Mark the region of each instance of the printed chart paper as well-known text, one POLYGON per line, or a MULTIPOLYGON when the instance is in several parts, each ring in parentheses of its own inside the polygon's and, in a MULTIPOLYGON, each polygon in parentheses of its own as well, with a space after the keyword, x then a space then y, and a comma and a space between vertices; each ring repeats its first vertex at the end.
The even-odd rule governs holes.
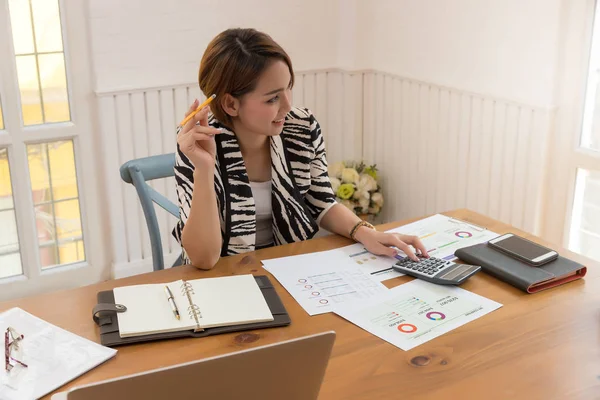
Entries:
POLYGON ((454 252, 459 249, 473 245, 486 242, 499 236, 499 234, 463 221, 451 218, 440 214, 437 214, 430 217, 387 231, 398 233, 418 236, 425 246, 430 256, 447 260, 455 260, 454 252))
MULTIPOLYGON (((364 271, 351 265, 344 268, 334 264, 327 267, 323 264, 308 264, 304 263, 296 264, 292 261, 285 264, 276 265, 267 263, 264 268, 273 274, 276 278, 306 311, 310 316, 331 312, 335 306, 358 299, 366 299, 389 289, 364 271)), ((328 255, 322 258, 327 259, 328 255)))
POLYGON ((419 280, 414 280, 365 300, 337 305, 334 312, 344 318, 365 330, 399 348, 409 350, 452 330, 487 314, 499 308, 501 304, 457 287, 438 285, 419 280))

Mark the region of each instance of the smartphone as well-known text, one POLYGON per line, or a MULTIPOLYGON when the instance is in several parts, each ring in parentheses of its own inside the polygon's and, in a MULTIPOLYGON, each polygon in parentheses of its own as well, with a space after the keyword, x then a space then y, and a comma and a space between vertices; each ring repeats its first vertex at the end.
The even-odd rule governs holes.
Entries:
POLYGON ((489 246, 510 256, 533 266, 539 266, 556 259, 559 254, 555 251, 511 233, 506 234, 491 240, 488 243, 489 246))

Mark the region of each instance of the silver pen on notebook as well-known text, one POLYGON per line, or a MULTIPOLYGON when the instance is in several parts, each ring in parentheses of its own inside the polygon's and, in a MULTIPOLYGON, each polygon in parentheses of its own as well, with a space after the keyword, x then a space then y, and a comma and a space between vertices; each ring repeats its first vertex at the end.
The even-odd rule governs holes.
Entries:
POLYGON ((179 320, 180 319, 180 315, 177 307, 175 303, 173 295, 169 287, 165 285, 165 292, 167 296, 167 300, 168 300, 172 308, 174 316, 179 320))

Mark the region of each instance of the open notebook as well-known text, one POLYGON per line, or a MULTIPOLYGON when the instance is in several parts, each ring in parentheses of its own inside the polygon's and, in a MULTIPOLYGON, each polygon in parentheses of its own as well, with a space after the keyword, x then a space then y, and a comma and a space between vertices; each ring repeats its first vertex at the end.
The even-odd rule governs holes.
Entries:
POLYGON ((252 275, 240 275, 224 277, 199 279, 187 281, 180 280, 168 283, 127 286, 113 289, 115 303, 126 306, 128 310, 117 314, 120 337, 129 337, 189 330, 200 331, 206 328, 236 325, 270 321, 274 318, 261 291, 252 275), (174 315, 165 291, 166 284, 170 288, 181 317, 178 321, 174 315))

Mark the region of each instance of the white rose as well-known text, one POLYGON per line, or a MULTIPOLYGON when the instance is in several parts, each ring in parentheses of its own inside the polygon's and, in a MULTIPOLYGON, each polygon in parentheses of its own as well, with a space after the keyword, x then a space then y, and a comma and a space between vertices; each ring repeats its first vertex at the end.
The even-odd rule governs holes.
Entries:
POLYGON ((368 191, 362 190, 356 190, 354 193, 353 198, 357 200, 363 199, 370 199, 370 194, 368 191))
POLYGON ((334 177, 330 177, 330 180, 333 192, 336 193, 338 189, 341 184, 340 180, 339 179, 334 177))
POLYGON ((379 206, 375 205, 372 207, 371 207, 368 209, 369 213, 374 214, 378 214, 380 212, 381 208, 379 206))
POLYGON ((351 168, 343 168, 341 176, 342 182, 347 183, 352 183, 357 184, 360 178, 358 173, 355 169, 351 168))
POLYGON ((371 176, 367 174, 362 174, 359 179, 357 185, 357 189, 360 191, 373 191, 377 189, 377 183, 375 179, 371 176))
POLYGON ((364 198, 364 197, 359 200, 359 203, 363 213, 367 213, 369 209, 370 200, 368 198, 364 198))
POLYGON ((328 175, 335 178, 340 179, 342 178, 342 172, 345 167, 343 162, 338 162, 333 164, 328 167, 328 175))
POLYGON ((384 202, 383 196, 380 192, 376 192, 378 193, 374 193, 371 197, 371 200, 380 208, 382 207, 384 202))

